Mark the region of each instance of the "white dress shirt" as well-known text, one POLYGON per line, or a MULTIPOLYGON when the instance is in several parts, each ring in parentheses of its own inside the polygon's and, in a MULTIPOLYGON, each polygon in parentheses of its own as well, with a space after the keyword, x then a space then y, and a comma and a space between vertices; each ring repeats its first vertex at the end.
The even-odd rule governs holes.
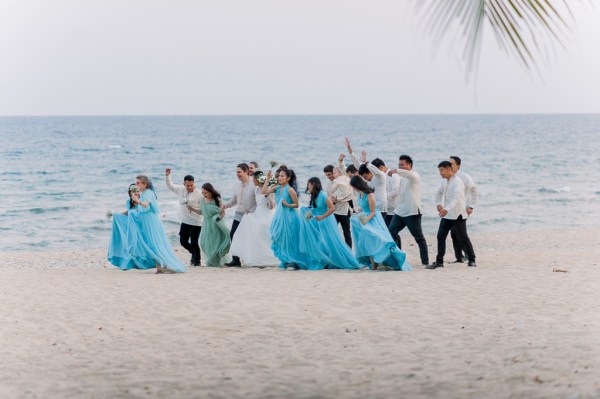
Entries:
POLYGON ((230 208, 237 205, 236 211, 234 216, 234 220, 241 221, 244 214, 252 212, 256 209, 255 186, 253 182, 249 179, 245 184, 240 181, 236 181, 234 185, 234 193, 232 197, 225 205, 226 208, 230 208))
POLYGON ((194 226, 202 226, 203 216, 187 209, 188 205, 196 209, 200 210, 200 201, 203 197, 201 191, 196 187, 192 193, 188 192, 184 185, 174 185, 169 174, 166 178, 166 184, 169 190, 176 194, 178 198, 180 206, 180 214, 182 223, 194 226))
POLYGON ((459 170, 458 170, 456 174, 461 180, 465 187, 465 197, 466 207, 474 209, 476 204, 479 197, 479 193, 477 188, 473 180, 470 175, 459 170))
POLYGON ((399 216, 404 217, 420 214, 421 200, 420 175, 414 170, 397 169, 396 175, 400 178, 399 184, 397 204, 394 213, 399 216))
MULTIPOLYGON (((374 193, 376 202, 376 210, 383 212, 387 212, 388 207, 387 202, 387 189, 386 184, 387 178, 387 174, 376 167, 369 162, 366 163, 368 169, 373 175, 371 181, 367 181, 368 186, 374 189, 374 193)), ((360 166, 359 160, 354 153, 351 153, 350 156, 352 158, 353 162, 357 168, 360 166)))
POLYGON ((443 218, 451 220, 455 220, 462 215, 463 219, 467 218, 465 202, 465 188, 461 179, 456 174, 448 179, 442 179, 439 187, 436 193, 436 206, 440 204, 444 210, 445 208, 448 212, 443 218))
POLYGON ((386 184, 387 198, 387 207, 390 212, 395 210, 398 206, 400 185, 401 178, 398 174, 394 174, 391 176, 387 176, 386 184))
POLYGON ((349 201, 353 200, 354 196, 354 191, 349 184, 350 179, 347 176, 343 175, 334 179, 333 181, 327 180, 325 187, 325 191, 327 192, 328 196, 334 203, 335 210, 333 214, 344 215, 348 215, 349 209, 349 201))

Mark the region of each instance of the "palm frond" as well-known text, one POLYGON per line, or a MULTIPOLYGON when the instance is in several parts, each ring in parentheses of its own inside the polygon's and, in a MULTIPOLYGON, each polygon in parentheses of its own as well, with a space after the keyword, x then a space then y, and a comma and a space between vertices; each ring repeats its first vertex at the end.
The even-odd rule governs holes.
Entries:
POLYGON ((566 0, 412 0, 423 15, 425 23, 424 28, 437 44, 445 40, 464 42, 464 56, 469 74, 476 66, 479 57, 484 27, 490 27, 499 46, 516 57, 525 67, 530 68, 535 64, 542 50, 543 36, 549 36, 552 42, 562 45, 562 41, 565 31, 570 30, 569 23, 572 19, 572 14, 566 0), (570 20, 564 19, 557 7, 558 5, 570 15, 570 20), (458 23, 460 29, 453 31, 458 23), (461 38, 456 38, 457 33, 461 38))

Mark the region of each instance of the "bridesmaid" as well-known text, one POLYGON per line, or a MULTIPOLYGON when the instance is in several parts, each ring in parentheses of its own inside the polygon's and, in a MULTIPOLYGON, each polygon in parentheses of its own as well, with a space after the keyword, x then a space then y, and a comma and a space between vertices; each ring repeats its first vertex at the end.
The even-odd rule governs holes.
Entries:
POLYGON ((193 212, 204 214, 204 220, 200 242, 200 246, 205 255, 206 262, 206 266, 216 267, 220 267, 228 260, 226 258, 229 252, 231 243, 230 232, 223 220, 223 212, 220 208, 221 202, 219 194, 210 183, 205 183, 202 187, 202 193, 204 198, 200 201, 200 211, 188 205, 188 209, 193 212))
POLYGON ((124 270, 130 269, 135 267, 135 265, 131 264, 132 260, 128 252, 127 236, 128 230, 128 213, 136 209, 136 204, 132 198, 134 194, 139 192, 135 183, 129 186, 128 191, 129 198, 125 202, 125 211, 122 213, 117 213, 112 215, 112 232, 108 250, 108 260, 114 265, 124 270))
POLYGON ((136 205, 135 209, 131 209, 128 213, 127 244, 129 254, 131 261, 125 269, 131 268, 148 269, 156 266, 157 273, 172 273, 185 271, 186 267, 176 256, 170 244, 159 216, 159 209, 155 192, 152 183, 146 175, 138 175, 136 179, 136 185, 139 190, 140 194, 134 193, 130 198, 136 205))
POLYGON ((374 271, 382 264, 395 270, 401 270, 406 271, 412 269, 406 261, 406 254, 402 251, 398 249, 389 232, 380 211, 376 211, 374 190, 369 187, 364 179, 358 175, 351 178, 350 184, 354 189, 358 191, 357 197, 358 203, 362 211, 351 218, 352 232, 354 240, 355 256, 361 264, 370 265, 374 271))
POLYGON ((263 194, 275 193, 276 204, 276 210, 271 224, 270 231, 272 242, 272 248, 273 252, 280 262, 280 268, 285 269, 290 266, 296 269, 309 269, 309 263, 305 255, 300 252, 299 245, 299 240, 300 218, 297 211, 298 205, 298 199, 296 191, 292 187, 295 182, 295 175, 293 170, 286 169, 280 170, 278 177, 278 184, 270 187, 268 185, 271 175, 271 171, 267 171, 267 176, 262 189, 263 194))
POLYGON ((300 250, 307 256, 310 262, 309 269, 317 270, 325 268, 334 269, 357 269, 361 267, 351 251, 350 247, 343 241, 338 229, 336 220, 332 215, 335 209, 332 202, 322 188, 322 184, 319 178, 313 177, 308 180, 306 193, 310 194, 310 200, 309 207, 301 207, 300 250))

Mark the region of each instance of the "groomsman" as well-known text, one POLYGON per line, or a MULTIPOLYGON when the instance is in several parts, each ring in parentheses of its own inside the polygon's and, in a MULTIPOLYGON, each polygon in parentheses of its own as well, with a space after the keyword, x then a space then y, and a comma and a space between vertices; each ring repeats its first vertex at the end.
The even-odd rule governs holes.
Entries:
POLYGON ((194 266, 200 266, 200 250, 198 242, 201 231, 203 216, 188 209, 188 205, 192 208, 200 212, 200 201, 202 197, 201 191, 195 187, 194 177, 190 175, 185 175, 183 185, 174 185, 171 179, 171 168, 165 168, 166 183, 167 187, 178 196, 180 207, 181 224, 179 233, 181 246, 191 253, 191 259, 190 264, 194 266))
POLYGON ((349 183, 350 179, 346 176, 342 175, 333 165, 328 165, 324 167, 324 173, 328 180, 325 186, 325 190, 335 206, 334 216, 338 224, 342 226, 343 233, 345 241, 350 248, 352 248, 352 241, 350 229, 350 207, 349 203, 353 200, 353 190, 349 183))
POLYGON ((437 209, 441 218, 437 235, 438 251, 436 257, 436 261, 425 268, 430 269, 435 269, 443 266, 443 260, 446 248, 446 239, 451 229, 455 228, 460 239, 467 250, 468 262, 468 266, 472 267, 476 267, 476 257, 466 229, 466 220, 465 187, 461 179, 453 172, 452 167, 449 161, 442 161, 438 166, 439 172, 442 178, 440 185, 436 193, 436 199, 437 209))
POLYGON ((259 171, 259 165, 256 161, 252 161, 248 163, 249 171, 248 175, 251 180, 254 175, 254 174, 258 169, 259 171))
POLYGON ((354 164, 358 169, 358 173, 367 183, 369 187, 373 188, 376 202, 376 210, 380 211, 384 219, 386 218, 388 209, 387 208, 387 193, 386 182, 387 174, 381 170, 385 168, 385 164, 381 159, 377 158, 369 162, 367 160, 365 150, 361 151, 361 158, 360 162, 352 150, 349 138, 345 137, 345 141, 348 152, 354 164))
MULTIPOLYGON (((238 179, 234 187, 234 193, 231 199, 220 207, 222 211, 237 206, 230 234, 231 239, 232 239, 244 215, 248 213, 253 212, 256 208, 255 187, 249 176, 249 166, 245 163, 239 163, 236 168, 236 175, 238 179)), ((231 262, 225 264, 225 266, 232 267, 240 267, 241 265, 240 258, 234 255, 231 262)))
POLYGON ((421 261, 424 266, 429 264, 428 250, 426 240, 423 234, 421 225, 422 215, 420 211, 421 203, 421 197, 420 176, 417 172, 413 170, 413 159, 409 156, 404 154, 399 156, 399 168, 388 170, 388 176, 396 175, 400 178, 398 190, 397 205, 388 227, 391 235, 397 242, 400 249, 401 247, 401 239, 399 235, 400 231, 407 227, 419 247, 421 261))
MULTIPOLYGON (((467 218, 471 215, 477 202, 479 195, 478 190, 471 176, 464 172, 460 171, 461 163, 461 159, 457 156, 450 156, 449 161, 456 176, 460 178, 465 187, 466 217, 467 218)), ((457 261, 449 263, 464 263, 463 250, 466 254, 467 252, 466 248, 464 248, 455 228, 451 230, 452 243, 457 261)))

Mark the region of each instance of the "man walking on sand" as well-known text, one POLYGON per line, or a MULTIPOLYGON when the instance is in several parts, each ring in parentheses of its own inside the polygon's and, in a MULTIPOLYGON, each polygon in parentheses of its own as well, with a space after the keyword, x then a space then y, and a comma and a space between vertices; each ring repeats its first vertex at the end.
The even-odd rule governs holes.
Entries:
POLYGON ((171 168, 165 168, 166 183, 167 187, 178 196, 180 207, 181 224, 179 233, 181 246, 188 250, 191 254, 190 264, 194 266, 200 266, 201 257, 200 252, 200 248, 198 243, 201 232, 203 217, 201 214, 191 211, 188 206, 200 212, 200 200, 203 194, 195 186, 194 176, 188 175, 185 176, 183 185, 174 185, 171 179, 171 168))

